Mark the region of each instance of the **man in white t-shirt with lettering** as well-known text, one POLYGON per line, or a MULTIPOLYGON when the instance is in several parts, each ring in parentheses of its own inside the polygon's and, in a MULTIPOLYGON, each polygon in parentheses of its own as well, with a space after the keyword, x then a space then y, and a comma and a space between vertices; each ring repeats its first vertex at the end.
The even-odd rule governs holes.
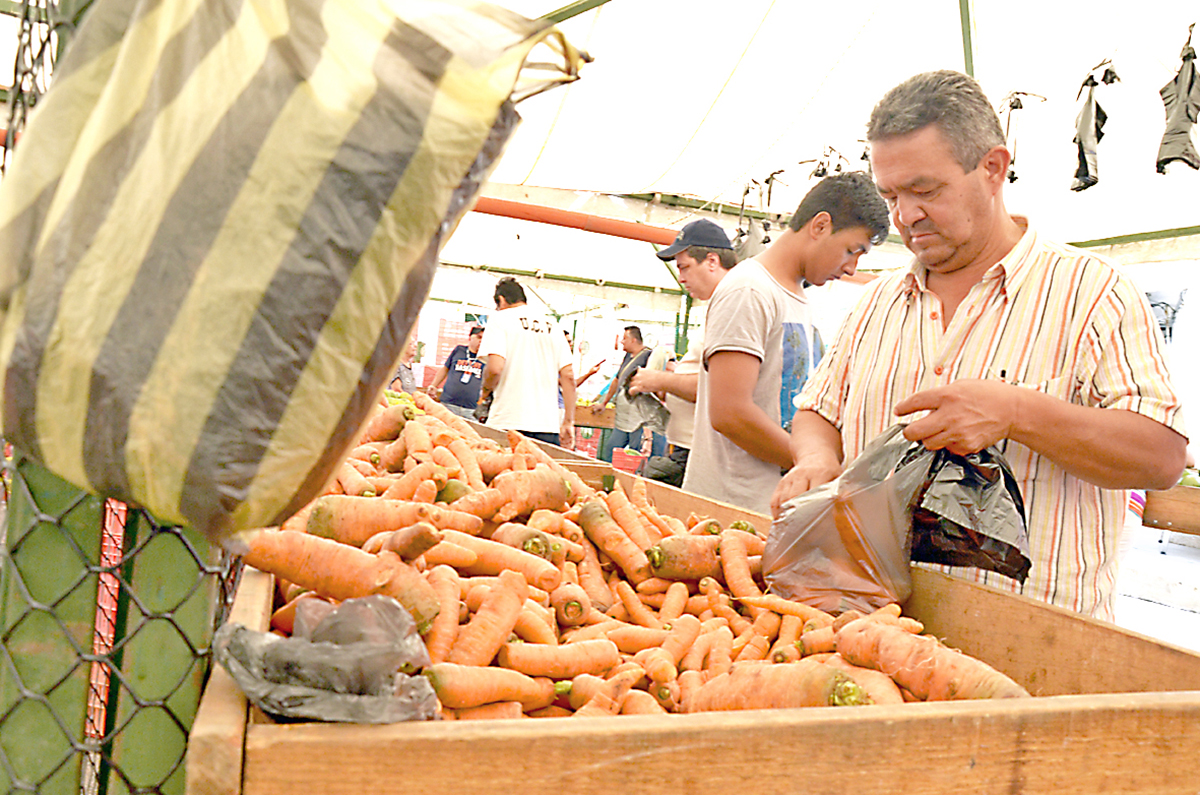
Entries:
POLYGON ((553 318, 528 307, 523 287, 513 277, 504 277, 497 284, 494 295, 497 312, 489 321, 480 345, 479 356, 485 363, 480 401, 481 406, 488 406, 486 425, 503 430, 516 430, 529 437, 569 449, 574 448, 574 415, 576 403, 576 391, 571 352, 563 331, 553 318), (558 389, 562 389, 563 409, 561 424, 558 399, 558 389))

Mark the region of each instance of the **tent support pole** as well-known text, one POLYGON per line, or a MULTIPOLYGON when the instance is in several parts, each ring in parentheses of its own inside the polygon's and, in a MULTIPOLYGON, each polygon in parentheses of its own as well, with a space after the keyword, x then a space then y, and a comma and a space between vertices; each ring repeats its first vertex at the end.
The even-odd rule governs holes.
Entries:
POLYGON ((969 76, 974 77, 973 48, 971 31, 973 27, 972 14, 972 0, 959 0, 959 5, 964 57, 964 72, 969 76))

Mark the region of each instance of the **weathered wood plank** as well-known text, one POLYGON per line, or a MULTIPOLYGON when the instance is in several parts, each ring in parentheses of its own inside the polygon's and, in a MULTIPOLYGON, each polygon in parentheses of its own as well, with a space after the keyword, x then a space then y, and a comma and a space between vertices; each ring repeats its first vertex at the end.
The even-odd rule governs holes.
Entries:
POLYGON ((1025 700, 915 704, 894 707, 822 708, 677 716, 499 721, 482 724, 452 723, 409 724, 383 727, 325 726, 252 726, 247 741, 245 795, 290 795, 300 790, 333 795, 454 792, 458 795, 497 795, 504 793, 596 795, 612 793, 715 795, 774 795, 781 792, 928 795, 936 793, 1192 793, 1200 779, 1200 692, 1171 694, 1072 696, 1025 700))
POLYGON ((1200 535, 1200 487, 1178 485, 1168 490, 1147 492, 1143 520, 1144 525, 1176 532, 1200 535))
MULTIPOLYGON (((214 661, 209 678, 189 736, 186 763, 186 792, 190 795, 236 795, 240 792, 247 717, 247 700, 226 670, 214 661)), ((269 619, 272 596, 272 579, 270 575, 248 567, 243 570, 237 594, 228 620, 258 631, 266 631, 269 619)))

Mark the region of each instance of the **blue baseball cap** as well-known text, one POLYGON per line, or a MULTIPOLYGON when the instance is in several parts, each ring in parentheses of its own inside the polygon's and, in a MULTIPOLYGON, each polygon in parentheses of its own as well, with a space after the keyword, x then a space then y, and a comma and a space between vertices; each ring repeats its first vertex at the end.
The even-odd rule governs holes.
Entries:
POLYGON ((673 259, 677 254, 693 246, 699 246, 712 249, 727 249, 732 250, 733 246, 724 230, 716 223, 707 219, 698 219, 687 224, 682 228, 672 244, 657 252, 656 256, 664 261, 673 259))

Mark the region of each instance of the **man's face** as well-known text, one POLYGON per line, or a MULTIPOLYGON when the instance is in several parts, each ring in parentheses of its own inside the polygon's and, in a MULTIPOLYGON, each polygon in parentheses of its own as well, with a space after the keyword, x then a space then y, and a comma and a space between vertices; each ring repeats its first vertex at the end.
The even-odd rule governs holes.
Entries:
POLYGON ((693 298, 699 300, 708 300, 711 296, 720 280, 721 275, 721 268, 716 255, 710 255, 700 262, 685 251, 681 251, 675 258, 676 265, 680 282, 693 298))
POLYGON ((964 172, 939 128, 931 124, 908 135, 872 142, 870 161, 879 192, 888 204, 893 222, 904 242, 923 266, 936 273, 952 273, 972 263, 983 249, 992 220, 993 202, 998 188, 988 181, 984 160, 972 171, 964 172))
POLYGON ((470 335, 468 341, 468 348, 471 353, 474 354, 478 352, 482 339, 483 333, 480 332, 476 334, 470 335))
POLYGON ((855 273, 859 258, 871 248, 871 232, 865 227, 853 227, 834 232, 830 231, 823 234, 817 245, 814 254, 807 264, 805 279, 813 285, 820 285, 855 273))
POLYGON ((629 331, 625 331, 622 338, 622 349, 627 353, 632 353, 636 351, 640 348, 640 344, 632 335, 629 331))

